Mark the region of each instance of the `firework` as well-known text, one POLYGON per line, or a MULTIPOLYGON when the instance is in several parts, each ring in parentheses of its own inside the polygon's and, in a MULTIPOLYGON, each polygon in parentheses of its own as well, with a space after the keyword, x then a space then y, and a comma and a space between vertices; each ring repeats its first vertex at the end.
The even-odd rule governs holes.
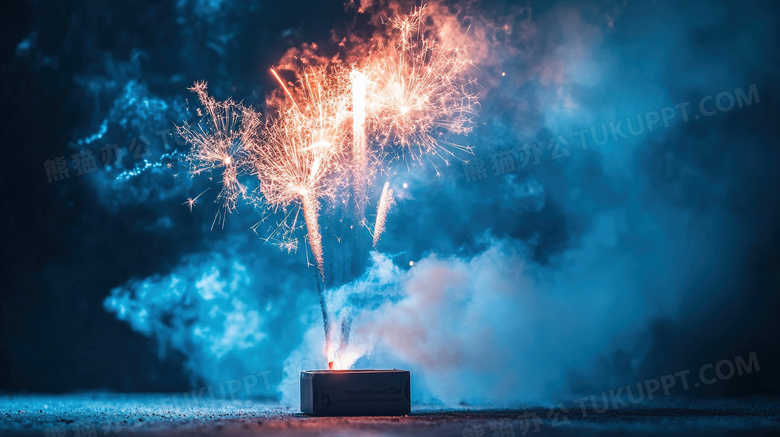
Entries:
MULTIPOLYGON (((208 95, 206 82, 197 82, 189 90, 197 94, 202 107, 197 110, 201 120, 194 124, 185 123, 177 128, 179 134, 193 146, 187 158, 192 176, 205 172, 221 171, 222 189, 218 196, 222 203, 222 212, 223 226, 225 214, 234 210, 239 197, 245 197, 247 193, 245 186, 239 182, 238 176, 244 171, 247 146, 252 143, 252 139, 260 125, 259 115, 253 110, 231 100, 219 101, 208 95)), ((218 211, 215 223, 220 216, 218 211)))
MULTIPOLYGON (((317 285, 325 332, 325 354, 329 357, 331 336, 330 321, 325 302, 325 264, 319 219, 321 200, 334 200, 350 182, 355 204, 356 230, 367 226, 365 218, 368 187, 377 174, 386 170, 388 150, 395 151, 407 162, 422 163, 423 157, 437 156, 446 163, 458 151, 471 152, 470 148, 447 141, 447 134, 459 135, 469 133, 477 94, 472 91, 474 83, 466 76, 472 62, 456 44, 431 38, 423 6, 386 21, 391 30, 370 42, 369 56, 351 61, 352 72, 313 54, 288 56, 283 68, 296 74, 297 82, 286 83, 275 69, 270 71, 282 87, 269 99, 270 115, 263 123, 257 112, 231 100, 219 101, 208 95, 205 82, 196 83, 190 90, 197 94, 203 109, 197 109, 202 120, 178 128, 180 135, 193 146, 187 158, 192 175, 217 171, 221 173, 222 189, 217 198, 222 202, 222 219, 235 208, 239 198, 266 207, 266 216, 254 228, 281 209, 285 216, 265 241, 275 240, 280 248, 292 252, 298 248, 292 233, 305 225, 307 242, 316 266, 317 285), (250 172, 259 178, 259 187, 250 194, 238 177, 250 172)), ((373 230, 373 246, 377 245, 384 231, 387 216, 394 202, 393 191, 385 182, 377 207, 377 215, 373 230)), ((347 347, 350 319, 342 322, 342 349, 347 347)), ((192 209, 201 194, 184 202, 192 209)), ((360 237, 356 231, 352 242, 360 249, 360 237)), ((355 250, 352 260, 360 260, 360 250, 355 250)), ((317 45, 304 46, 308 54, 317 45)))
POLYGON ((385 229, 385 224, 388 212, 394 203, 393 190, 389 188, 389 182, 385 182, 377 207, 377 215, 374 227, 373 240, 373 246, 376 247, 382 234, 385 229))
POLYGON ((303 211, 309 245, 322 280, 324 277, 324 262, 321 236, 318 222, 320 197, 333 198, 338 187, 344 185, 343 161, 345 136, 343 126, 349 115, 345 110, 344 93, 340 88, 343 81, 336 70, 324 68, 311 68, 302 74, 298 87, 291 90, 279 79, 290 101, 282 103, 276 115, 268 121, 258 141, 254 145, 249 156, 260 183, 260 190, 264 200, 272 209, 285 208, 294 203, 303 211))
POLYGON ((472 62, 458 46, 427 37, 423 28, 425 13, 425 5, 406 15, 398 16, 389 20, 392 30, 391 42, 384 42, 384 54, 368 62, 376 86, 369 105, 374 113, 375 136, 380 144, 399 146, 404 159, 420 163, 423 156, 436 155, 448 164, 449 157, 456 156, 453 151, 458 150, 470 153, 472 148, 445 141, 445 133, 465 134, 471 131, 471 122, 477 94, 470 89, 476 84, 466 76, 472 62))

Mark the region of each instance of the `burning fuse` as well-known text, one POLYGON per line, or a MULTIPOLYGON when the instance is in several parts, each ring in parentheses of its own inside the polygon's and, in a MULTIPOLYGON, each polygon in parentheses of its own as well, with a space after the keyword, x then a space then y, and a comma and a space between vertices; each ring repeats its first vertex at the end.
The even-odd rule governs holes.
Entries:
POLYGON ((324 416, 394 415, 408 414, 411 410, 410 391, 410 371, 394 370, 323 370, 301 372, 300 388, 301 392, 301 411, 306 414, 324 416))

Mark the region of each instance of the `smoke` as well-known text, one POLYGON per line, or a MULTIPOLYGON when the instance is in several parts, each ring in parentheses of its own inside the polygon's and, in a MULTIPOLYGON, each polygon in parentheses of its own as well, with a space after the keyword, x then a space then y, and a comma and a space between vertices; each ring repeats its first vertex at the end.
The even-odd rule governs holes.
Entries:
MULTIPOLYGON (((648 219, 641 226, 657 226, 656 238, 636 242, 637 231, 627 224, 625 213, 615 211, 597 216, 593 230, 584 237, 580 245, 547 266, 533 262, 533 251, 522 241, 483 236, 480 243, 482 250, 473 255, 441 256, 431 252, 408 269, 400 267, 389 256, 373 251, 371 265, 364 278, 331 291, 328 301, 336 320, 348 317, 352 322, 349 346, 336 351, 336 364, 344 368, 408 368, 414 376, 413 390, 415 402, 451 405, 514 405, 518 403, 573 399, 588 387, 577 378, 599 371, 600 359, 622 349, 632 349, 630 369, 641 363, 647 350, 634 344, 644 336, 648 322, 673 315, 684 298, 679 290, 699 273, 679 265, 673 254, 680 249, 674 242, 679 239, 687 246, 703 247, 689 220, 683 214, 668 222, 648 219), (664 276, 639 282, 634 279, 647 270, 664 272, 664 276), (640 251, 653 254, 644 258, 629 255, 640 251)), ((302 345, 287 359, 286 367, 297 368, 322 340, 316 323, 309 326, 302 345)), ((298 388, 282 383, 283 404, 297 405, 298 388)), ((600 384, 621 381, 622 374, 611 378, 601 375, 600 384)), ((689 252, 694 258, 705 255, 689 252)))
MULTIPOLYGON (((187 368, 195 386, 198 381, 218 383, 234 378, 256 373, 273 367, 274 356, 287 352, 284 345, 300 341, 296 330, 290 330, 285 324, 292 314, 304 314, 306 306, 316 294, 299 292, 311 287, 309 282, 292 276, 285 280, 277 281, 268 273, 281 266, 274 266, 270 258, 254 256, 259 246, 244 238, 236 238, 223 242, 212 250, 188 256, 168 274, 157 275, 141 280, 133 280, 121 287, 113 289, 104 302, 105 309, 129 324, 137 332, 156 339, 162 359, 170 348, 183 353, 187 356, 187 368)), ((254 392, 254 395, 273 396, 272 392, 254 392)))

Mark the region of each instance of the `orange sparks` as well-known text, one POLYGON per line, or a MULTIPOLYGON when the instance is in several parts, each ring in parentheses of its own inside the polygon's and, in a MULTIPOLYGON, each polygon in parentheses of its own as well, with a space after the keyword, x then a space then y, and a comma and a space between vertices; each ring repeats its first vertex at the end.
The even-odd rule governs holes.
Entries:
POLYGON ((336 189, 343 184, 344 173, 342 164, 344 152, 345 135, 343 126, 349 115, 345 109, 345 94, 339 87, 344 80, 338 76, 340 72, 334 69, 312 68, 302 74, 295 94, 285 86, 285 90, 291 101, 282 105, 277 114, 266 125, 258 141, 253 147, 250 154, 255 173, 260 181, 260 190, 266 203, 273 208, 287 207, 295 201, 302 210, 310 247, 321 275, 324 279, 324 265, 322 243, 318 222, 319 198, 335 196, 336 189))
POLYGON ((398 145, 405 159, 418 162, 426 155, 436 155, 447 163, 450 156, 455 156, 454 150, 470 153, 472 148, 445 141, 445 135, 449 133, 458 135, 470 133, 476 102, 475 82, 467 76, 472 63, 461 48, 425 36, 423 26, 425 15, 425 5, 416 9, 410 14, 391 18, 390 23, 393 27, 393 39, 385 49, 386 53, 378 59, 369 62, 376 84, 376 93, 371 96, 376 113, 376 136, 381 145, 398 145))
MULTIPOLYGON (((275 67, 269 70, 284 92, 284 101, 271 102, 276 112, 264 123, 255 111, 231 100, 219 101, 208 95, 205 82, 198 82, 190 89, 198 95, 204 115, 198 124, 180 126, 179 133, 193 146, 188 158, 192 174, 216 171, 221 173, 222 190, 218 196, 226 213, 234 210, 239 197, 256 204, 264 203, 275 211, 295 203, 303 210, 306 227, 318 215, 320 199, 334 199, 338 190, 348 184, 350 173, 357 222, 364 223, 367 186, 376 174, 383 171, 388 150, 397 150, 396 156, 420 164, 424 156, 439 156, 446 164, 455 151, 471 152, 470 147, 447 141, 447 134, 467 134, 472 128, 471 120, 476 102, 475 83, 467 75, 472 63, 457 43, 449 43, 430 36, 425 5, 386 21, 390 28, 386 38, 378 38, 371 56, 356 61, 349 75, 338 65, 312 67, 313 62, 301 58, 301 71, 293 71, 298 77, 297 83, 286 82, 275 67), (249 193, 238 177, 252 172, 260 180, 259 195, 249 193), (343 147, 351 140, 351 150, 343 147)), ((296 230, 294 225, 283 232, 283 241, 289 241, 289 232, 296 230)), ((310 245, 316 246, 321 237, 309 234, 310 245)), ((320 248, 311 247, 319 266, 321 255, 320 248)))
POLYGON ((205 114, 200 121, 194 124, 187 123, 177 128, 179 134, 193 146, 187 158, 191 173, 195 175, 205 172, 220 171, 222 178, 222 189, 218 197, 226 213, 234 210, 239 197, 245 197, 247 193, 244 185, 239 182, 238 178, 245 170, 245 149, 251 144, 260 124, 260 117, 255 111, 231 100, 219 101, 208 95, 206 82, 197 82, 189 89, 198 95, 199 101, 205 110, 205 114))

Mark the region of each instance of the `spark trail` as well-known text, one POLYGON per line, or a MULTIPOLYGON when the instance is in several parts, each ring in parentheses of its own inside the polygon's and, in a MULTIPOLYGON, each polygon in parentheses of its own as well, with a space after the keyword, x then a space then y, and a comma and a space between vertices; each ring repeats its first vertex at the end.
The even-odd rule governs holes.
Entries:
POLYGON ((373 238, 373 246, 376 247, 383 232, 384 232, 387 215, 390 209, 394 203, 393 190, 389 188, 389 182, 385 182, 377 207, 377 215, 374 227, 373 238))
POLYGON ((368 157, 368 147, 366 133, 366 108, 367 76, 358 70, 353 70, 350 74, 351 83, 352 105, 352 132, 353 186, 354 199, 356 211, 355 216, 361 224, 365 214, 365 209, 368 157))
POLYGON ((197 204, 197 200, 204 194, 209 190, 209 188, 205 188, 207 189, 203 191, 199 194, 193 198, 189 198, 184 202, 181 204, 186 205, 187 205, 191 213, 193 209, 193 207, 197 204))

